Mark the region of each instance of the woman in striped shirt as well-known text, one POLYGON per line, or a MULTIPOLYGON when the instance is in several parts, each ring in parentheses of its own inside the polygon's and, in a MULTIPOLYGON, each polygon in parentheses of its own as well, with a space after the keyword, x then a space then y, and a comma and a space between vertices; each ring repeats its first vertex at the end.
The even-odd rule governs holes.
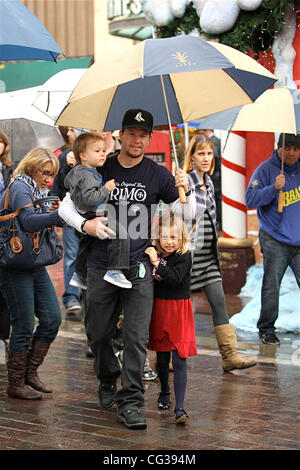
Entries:
POLYGON ((237 354, 237 342, 234 327, 229 321, 225 296, 223 289, 219 260, 217 244, 216 215, 216 208, 213 183, 210 177, 214 170, 214 143, 206 136, 201 134, 193 137, 189 145, 184 162, 184 169, 189 175, 189 187, 194 192, 196 200, 196 217, 191 226, 191 237, 193 257, 193 263, 191 277, 191 290, 203 289, 211 307, 216 337, 222 358, 222 364, 224 371, 236 370, 253 366, 257 363, 252 360, 245 359, 237 354))

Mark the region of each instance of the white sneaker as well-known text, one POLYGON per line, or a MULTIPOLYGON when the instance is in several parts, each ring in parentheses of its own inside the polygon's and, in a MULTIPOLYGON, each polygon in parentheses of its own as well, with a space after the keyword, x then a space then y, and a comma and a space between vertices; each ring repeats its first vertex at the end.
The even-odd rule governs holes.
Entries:
POLYGON ((107 271, 104 277, 103 278, 104 280, 122 288, 132 288, 132 283, 126 279, 126 278, 122 272, 118 270, 110 270, 112 271, 107 271))
POLYGON ((69 283, 69 285, 74 286, 81 289, 86 290, 87 288, 87 282, 76 273, 74 271, 74 273, 69 283))
POLYGON ((142 380, 148 381, 155 380, 158 376, 158 374, 153 371, 150 365, 149 359, 146 356, 143 373, 142 380))

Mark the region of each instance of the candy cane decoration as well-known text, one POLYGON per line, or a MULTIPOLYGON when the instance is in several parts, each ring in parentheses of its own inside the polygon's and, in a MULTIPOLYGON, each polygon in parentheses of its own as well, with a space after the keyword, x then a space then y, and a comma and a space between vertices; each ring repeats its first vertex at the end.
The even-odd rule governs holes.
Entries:
POLYGON ((222 177, 222 219, 223 237, 241 239, 246 238, 247 216, 247 210, 245 202, 246 178, 246 142, 245 133, 241 132, 231 132, 227 140, 227 132, 221 132, 221 149, 223 149, 226 142, 225 150, 222 153, 222 167, 221 171, 222 177))

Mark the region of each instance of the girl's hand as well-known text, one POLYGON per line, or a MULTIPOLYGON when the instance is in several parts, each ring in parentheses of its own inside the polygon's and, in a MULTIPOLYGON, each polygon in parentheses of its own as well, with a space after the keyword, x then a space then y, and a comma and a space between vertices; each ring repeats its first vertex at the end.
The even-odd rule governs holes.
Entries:
POLYGON ((152 264, 156 267, 157 267, 159 263, 158 256, 156 249, 153 247, 148 247, 145 251, 145 252, 149 257, 152 264))

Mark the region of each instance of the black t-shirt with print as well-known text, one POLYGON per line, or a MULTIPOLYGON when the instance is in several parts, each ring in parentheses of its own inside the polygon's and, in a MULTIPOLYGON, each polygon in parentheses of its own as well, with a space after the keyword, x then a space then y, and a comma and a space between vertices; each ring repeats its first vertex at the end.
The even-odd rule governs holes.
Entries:
MULTIPOLYGON (((108 203, 113 205, 115 212, 116 218, 127 230, 130 241, 130 264, 136 264, 144 255, 144 251, 150 244, 151 226, 157 203, 161 200, 168 204, 178 199, 178 191, 175 185, 174 177, 169 170, 146 157, 137 165, 129 168, 123 167, 118 162, 117 155, 113 155, 107 159, 103 167, 99 169, 105 182, 115 178, 116 187, 110 194, 108 203)), ((107 253, 107 240, 94 239, 90 248, 87 263, 87 268, 106 269, 108 264, 107 253)))

